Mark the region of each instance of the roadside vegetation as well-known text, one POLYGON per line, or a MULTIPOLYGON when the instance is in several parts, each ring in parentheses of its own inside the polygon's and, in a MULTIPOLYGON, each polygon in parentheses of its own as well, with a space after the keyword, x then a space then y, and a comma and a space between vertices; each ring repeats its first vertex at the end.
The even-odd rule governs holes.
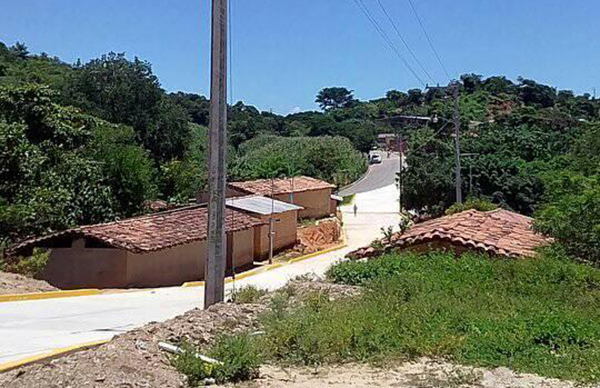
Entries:
MULTIPOLYGON (((345 262, 332 267, 326 276, 335 283, 363 287, 363 292, 356 296, 332 300, 326 291, 315 291, 299 295, 286 289, 272 295, 269 309, 260 318, 262 328, 258 335, 240 334, 229 338, 226 346, 219 342, 205 353, 225 362, 224 369, 236 369, 221 376, 234 376, 233 381, 250 378, 261 363, 315 367, 350 362, 388 365, 422 356, 445 358, 453 363, 490 368, 504 366, 516 371, 584 382, 600 382, 600 270, 588 265, 573 262, 554 250, 548 250, 538 259, 518 260, 492 259, 487 255, 467 254, 458 259, 451 254, 436 252, 425 254, 406 253, 389 255, 366 262, 345 262)), ((217 376, 213 370, 208 374, 196 364, 205 364, 195 359, 189 367, 190 358, 184 355, 176 365, 185 373, 192 373, 203 378, 217 376)))
POLYGON ((0 272, 9 272, 25 276, 31 278, 38 279, 49 261, 49 253, 46 251, 35 247, 31 255, 27 257, 16 257, 7 259, 0 256, 0 272))
POLYGON ((230 298, 231 302, 240 304, 255 303, 257 302, 269 292, 265 289, 263 289, 250 285, 237 288, 233 289, 231 293, 230 298))

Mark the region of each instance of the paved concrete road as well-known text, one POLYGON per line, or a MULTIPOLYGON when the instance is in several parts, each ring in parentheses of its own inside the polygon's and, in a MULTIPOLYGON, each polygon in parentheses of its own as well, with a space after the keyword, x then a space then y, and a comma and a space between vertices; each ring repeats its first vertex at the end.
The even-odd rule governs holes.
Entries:
MULTIPOLYGON (((192 288, 171 287, 160 289, 58 299, 0 303, 0 363, 17 360, 30 356, 73 345, 112 338, 116 334, 136 328, 152 321, 162 321, 176 316, 196 307, 201 307, 203 296, 202 287, 192 288)), ((268 289, 275 289, 285 284, 290 278, 307 273, 324 274, 331 264, 343 258, 349 251, 368 244, 374 239, 381 237, 380 227, 398 224, 398 215, 394 210, 397 205, 397 190, 394 184, 358 194, 354 197, 358 210, 355 216, 351 204, 342 208, 348 244, 347 248, 265 272, 237 281, 235 287, 249 284, 268 289)), ((233 286, 230 282, 226 289, 230 291, 233 286)))
POLYGON ((365 177, 349 187, 345 188, 337 194, 341 196, 345 196, 358 193, 362 193, 382 188, 390 185, 395 184, 396 174, 399 169, 399 157, 397 153, 393 153, 388 157, 387 152, 381 151, 375 151, 371 153, 382 155, 382 164, 369 165, 369 171, 365 177))

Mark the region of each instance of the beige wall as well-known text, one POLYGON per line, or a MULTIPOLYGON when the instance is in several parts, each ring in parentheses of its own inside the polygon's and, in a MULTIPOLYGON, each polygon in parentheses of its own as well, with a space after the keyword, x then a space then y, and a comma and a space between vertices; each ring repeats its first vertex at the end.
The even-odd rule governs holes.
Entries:
MULTIPOLYGON (((177 286, 188 281, 203 280, 207 250, 206 241, 198 241, 148 253, 135 253, 113 248, 85 248, 83 240, 75 240, 71 248, 51 248, 50 259, 42 275, 43 279, 62 289, 93 288, 132 288, 167 286, 177 286)), ((234 232, 231 260, 234 267, 242 267, 254 262, 254 240, 255 228, 234 232)), ((258 227, 256 233, 260 233, 258 227)))
POLYGON ((85 248, 82 240, 76 240, 72 248, 52 248, 48 264, 42 273, 41 278, 53 285, 62 289, 93 288, 111 288, 124 287, 127 282, 127 268, 126 251, 109 248, 85 248))
MULTIPOLYGON (((275 214, 273 226, 274 232, 273 246, 274 252, 290 247, 296 244, 297 240, 297 211, 290 211, 283 213, 275 214)), ((268 223, 267 225, 263 225, 260 230, 260 248, 258 254, 260 258, 264 258, 268 257, 269 251, 269 226, 268 224, 270 216, 268 215, 264 215, 259 218, 268 223)))
POLYGON ((185 282, 199 280, 204 278, 205 263, 207 250, 206 241, 197 241, 187 244, 181 245, 155 252, 135 254, 137 253, 127 252, 127 287, 132 287, 137 288, 144 287, 167 286, 178 286, 185 282))
POLYGON ((320 218, 328 216, 331 214, 331 205, 330 203, 331 189, 322 189, 320 190, 315 190, 302 192, 293 194, 293 196, 289 194, 284 194, 276 195, 275 198, 282 201, 295 204, 303 207, 303 209, 298 212, 298 218, 302 219, 305 218, 320 218))
POLYGON ((254 228, 240 231, 234 233, 233 250, 233 256, 232 261, 234 269, 235 268, 243 267, 247 265, 252 264, 254 260, 254 235, 255 231, 254 228))

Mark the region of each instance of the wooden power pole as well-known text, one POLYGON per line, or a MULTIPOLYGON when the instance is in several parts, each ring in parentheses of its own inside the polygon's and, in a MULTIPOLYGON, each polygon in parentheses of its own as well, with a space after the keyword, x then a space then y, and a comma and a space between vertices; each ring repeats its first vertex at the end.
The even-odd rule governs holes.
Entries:
POLYGON ((460 152, 460 128, 459 107, 459 103, 458 99, 459 95, 459 83, 457 82, 453 85, 454 113, 453 111, 454 136, 454 147, 455 169, 456 202, 460 204, 462 203, 462 184, 461 175, 460 152))
POLYGON ((211 57, 210 115, 209 132, 209 153, 208 157, 209 185, 208 219, 207 254, 205 273, 204 306, 206 308, 224 300, 224 282, 227 250, 225 226, 226 176, 226 155, 227 99, 227 21, 228 17, 227 0, 212 0, 211 57))

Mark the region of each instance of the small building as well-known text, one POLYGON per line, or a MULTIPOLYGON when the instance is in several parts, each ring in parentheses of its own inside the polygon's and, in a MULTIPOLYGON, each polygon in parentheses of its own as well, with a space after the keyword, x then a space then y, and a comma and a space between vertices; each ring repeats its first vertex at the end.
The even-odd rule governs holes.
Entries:
POLYGON ((396 152, 400 151, 405 152, 406 148, 405 144, 397 134, 391 133, 382 133, 377 135, 377 143, 380 148, 396 152))
POLYGON ((227 184, 233 196, 237 196, 234 193, 245 196, 254 194, 273 198, 285 202, 303 207, 298 213, 298 217, 302 219, 311 218, 320 218, 328 216, 335 212, 335 207, 332 212, 331 194, 335 186, 327 182, 313 178, 304 176, 279 179, 265 179, 241 182, 232 182, 227 184))
POLYGON ((297 226, 298 214, 303 208, 300 206, 262 196, 255 195, 251 196, 232 198, 227 199, 227 207, 244 212, 258 218, 265 223, 259 227, 260 231, 254 235, 254 255, 255 259, 264 259, 269 257, 269 234, 271 218, 273 223, 273 251, 276 252, 295 246, 298 240, 297 226))
POLYGON ((452 251, 457 254, 461 254, 467 251, 485 252, 496 256, 516 258, 534 256, 536 248, 550 244, 552 240, 537 233, 532 229, 532 219, 514 212, 501 209, 485 212, 474 210, 470 210, 455 214, 434 219, 417 224, 411 227, 403 234, 397 233, 391 236, 390 241, 382 241, 383 247, 380 251, 370 247, 360 249, 349 254, 350 257, 359 258, 376 256, 388 251, 409 249, 415 251, 424 251, 434 249, 452 251))
MULTIPOLYGON (((204 279, 207 250, 206 240, 208 213, 206 207, 193 206, 102 224, 80 227, 38 238, 27 240, 11 248, 11 254, 27 255, 36 247, 50 249, 50 259, 40 278, 61 289, 148 287, 180 285, 184 282, 204 279)), ((254 245, 256 229, 264 225, 264 221, 237 210, 228 209, 226 226, 227 244, 227 269, 242 268, 253 264, 254 257, 254 245)))

